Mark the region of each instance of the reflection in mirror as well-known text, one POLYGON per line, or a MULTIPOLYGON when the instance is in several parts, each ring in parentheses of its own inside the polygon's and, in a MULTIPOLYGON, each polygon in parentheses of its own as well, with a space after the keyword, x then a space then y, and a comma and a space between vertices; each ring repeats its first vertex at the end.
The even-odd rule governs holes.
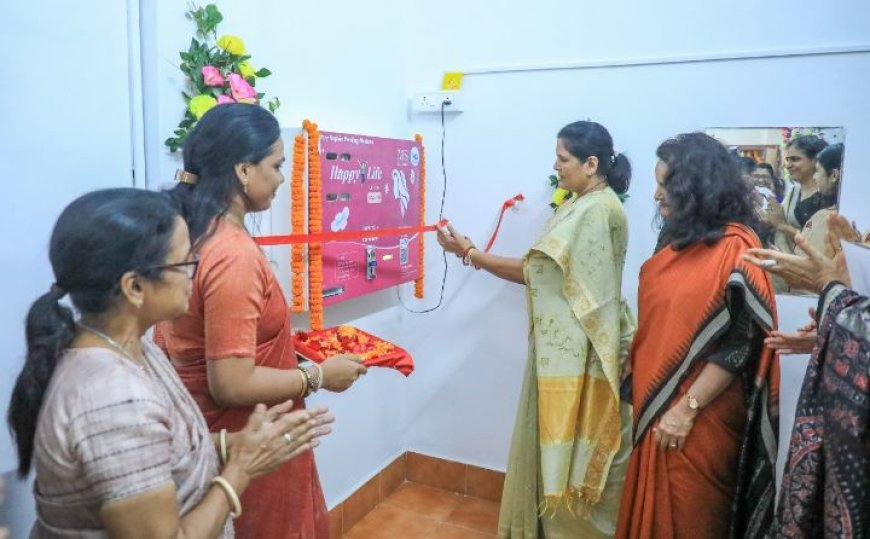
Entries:
MULTIPOLYGON (((785 252, 802 254, 794 242, 795 234, 800 233, 816 248, 826 250, 827 216, 837 211, 844 159, 844 129, 840 127, 774 127, 770 128, 709 128, 706 133, 716 138, 731 149, 744 178, 752 186, 761 227, 759 233, 764 243, 785 252)), ((777 293, 803 294, 804 291, 791 289, 782 281, 775 277, 774 282, 777 293)))

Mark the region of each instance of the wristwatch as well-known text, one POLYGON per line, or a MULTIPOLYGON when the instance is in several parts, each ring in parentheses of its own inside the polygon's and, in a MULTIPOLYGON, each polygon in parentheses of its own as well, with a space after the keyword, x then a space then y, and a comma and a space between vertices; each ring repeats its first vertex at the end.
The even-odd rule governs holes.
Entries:
POLYGON ((689 409, 695 411, 699 411, 700 409, 700 404, 696 398, 692 396, 687 394, 686 398, 689 409))

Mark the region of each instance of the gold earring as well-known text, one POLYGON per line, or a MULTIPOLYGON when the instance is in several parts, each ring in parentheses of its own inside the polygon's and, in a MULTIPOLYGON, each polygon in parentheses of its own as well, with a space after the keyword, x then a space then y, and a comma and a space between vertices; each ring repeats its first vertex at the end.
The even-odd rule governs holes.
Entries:
POLYGON ((243 183, 243 191, 246 195, 248 192, 248 182, 246 178, 242 183, 243 183))

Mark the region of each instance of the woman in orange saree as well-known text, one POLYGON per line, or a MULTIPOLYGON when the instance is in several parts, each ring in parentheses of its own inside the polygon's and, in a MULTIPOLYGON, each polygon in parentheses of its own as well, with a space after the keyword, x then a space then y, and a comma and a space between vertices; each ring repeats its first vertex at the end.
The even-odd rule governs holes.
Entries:
POLYGON ((638 327, 623 388, 634 406, 634 445, 627 474, 616 536, 623 538, 663 538, 762 537, 770 525, 774 506, 774 466, 777 443, 778 363, 762 340, 777 325, 772 282, 763 270, 741 260, 742 253, 761 244, 752 228, 755 224, 749 189, 741 180, 735 164, 725 147, 707 135, 692 132, 667 140, 658 149, 656 198, 664 225, 655 254, 642 266, 639 284, 638 327))
MULTIPOLYGON (((162 342, 181 379, 200 408, 212 432, 240 430, 245 416, 259 403, 271 404, 292 398, 297 408, 304 408, 304 398, 319 389, 338 392, 347 389, 367 369, 353 357, 333 356, 318 366, 298 364, 293 345, 289 308, 270 264, 245 227, 245 215, 268 209, 283 179, 284 148, 277 119, 265 109, 247 104, 224 104, 207 111, 192 130, 184 144, 184 171, 177 176, 179 184, 170 192, 180 205, 200 259, 187 314, 158 326, 156 338, 162 342)), ((329 519, 313 455, 310 451, 250 485, 240 501, 246 510, 234 523, 236 538, 277 539, 329 539, 329 519)))

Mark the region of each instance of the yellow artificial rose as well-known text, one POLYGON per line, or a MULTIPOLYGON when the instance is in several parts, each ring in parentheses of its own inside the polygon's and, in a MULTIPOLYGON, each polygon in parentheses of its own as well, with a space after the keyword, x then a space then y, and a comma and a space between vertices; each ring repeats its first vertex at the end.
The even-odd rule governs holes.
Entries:
POLYGON ((244 43, 239 37, 231 35, 223 35, 217 42, 217 46, 233 55, 244 55, 246 51, 244 43))
POLYGON ((238 67, 241 75, 245 78, 256 78, 256 70, 247 62, 241 62, 238 67))
POLYGON ((555 189, 552 198, 553 203, 557 206, 559 206, 564 203, 564 202, 571 194, 571 192, 563 188, 560 187, 555 189))
POLYGON ((217 100, 213 96, 206 94, 200 94, 191 98, 191 99, 188 105, 188 109, 195 117, 198 120, 209 110, 217 104, 217 100))

